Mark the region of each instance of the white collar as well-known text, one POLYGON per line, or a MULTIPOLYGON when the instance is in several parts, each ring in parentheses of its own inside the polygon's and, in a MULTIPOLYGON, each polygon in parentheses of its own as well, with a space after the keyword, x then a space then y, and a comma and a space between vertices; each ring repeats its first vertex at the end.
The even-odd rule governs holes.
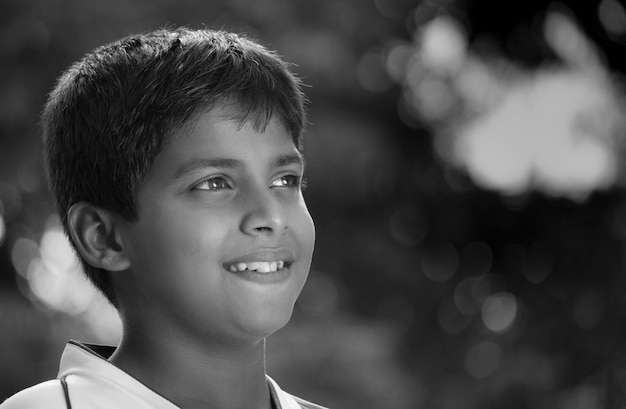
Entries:
MULTIPOLYGON (((107 359, 115 349, 114 347, 92 345, 88 345, 73 341, 69 341, 62 354, 58 376, 62 378, 71 375, 76 375, 116 384, 120 387, 133 392, 153 407, 161 409, 179 409, 177 406, 141 382, 111 363, 107 359)), ((283 391, 273 379, 266 375, 271 392, 278 409, 302 409, 290 394, 283 391)))
POLYGON ((301 409, 300 405, 296 401, 293 396, 283 391, 273 379, 266 375, 267 380, 271 387, 278 401, 277 404, 278 409, 301 409))

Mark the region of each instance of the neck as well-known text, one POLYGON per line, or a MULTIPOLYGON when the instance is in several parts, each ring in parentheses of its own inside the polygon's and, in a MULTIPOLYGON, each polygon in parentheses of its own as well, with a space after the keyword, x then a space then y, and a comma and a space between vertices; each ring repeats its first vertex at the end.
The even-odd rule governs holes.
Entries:
POLYGON ((217 342, 194 342, 179 338, 172 340, 165 336, 145 338, 138 334, 155 332, 130 331, 126 331, 119 347, 110 359, 112 363, 160 394, 181 408, 244 409, 256 408, 269 409, 271 405, 264 364, 265 348, 264 340, 249 344, 227 345, 217 342))

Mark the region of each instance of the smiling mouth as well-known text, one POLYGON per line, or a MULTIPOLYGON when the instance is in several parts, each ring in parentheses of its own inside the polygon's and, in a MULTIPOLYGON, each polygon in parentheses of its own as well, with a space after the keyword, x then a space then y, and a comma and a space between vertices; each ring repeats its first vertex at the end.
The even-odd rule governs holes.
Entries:
POLYGON ((290 265, 288 262, 281 260, 266 262, 268 261, 241 262, 232 264, 227 267, 228 271, 235 273, 248 271, 260 273, 267 273, 276 272, 290 265))

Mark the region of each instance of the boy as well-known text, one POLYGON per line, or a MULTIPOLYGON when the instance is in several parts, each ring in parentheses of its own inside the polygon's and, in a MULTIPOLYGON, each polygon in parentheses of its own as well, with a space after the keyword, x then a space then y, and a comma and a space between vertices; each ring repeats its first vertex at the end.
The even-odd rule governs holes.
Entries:
POLYGON ((304 167, 299 145, 305 122, 304 98, 298 81, 283 61, 256 43, 230 33, 180 28, 132 36, 95 50, 73 66, 60 78, 47 103, 42 116, 45 156, 49 182, 66 231, 90 279, 117 308, 123 321, 123 337, 118 348, 90 346, 70 341, 61 358, 59 378, 21 391, 0 405, 2 409, 44 408, 48 409, 141 408, 281 409, 320 408, 283 392, 264 372, 264 339, 286 324, 307 276, 314 246, 314 227, 301 193, 304 167))

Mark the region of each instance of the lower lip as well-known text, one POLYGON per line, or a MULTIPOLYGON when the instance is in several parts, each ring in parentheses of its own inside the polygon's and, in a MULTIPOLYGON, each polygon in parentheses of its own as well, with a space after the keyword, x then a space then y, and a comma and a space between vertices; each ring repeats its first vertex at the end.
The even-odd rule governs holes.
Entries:
POLYGON ((262 284, 276 284, 284 282, 288 279, 291 273, 290 271, 290 267, 285 267, 282 269, 278 270, 275 272, 259 273, 261 272, 247 270, 240 272, 228 272, 244 280, 262 284))

